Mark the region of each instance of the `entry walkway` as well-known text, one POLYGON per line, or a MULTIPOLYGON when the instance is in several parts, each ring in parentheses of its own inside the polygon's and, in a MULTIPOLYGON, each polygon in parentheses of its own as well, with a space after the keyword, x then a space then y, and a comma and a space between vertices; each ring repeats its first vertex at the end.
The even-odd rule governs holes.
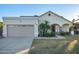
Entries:
POLYGON ((65 39, 65 37, 58 35, 55 36, 57 37, 37 37, 34 39, 65 39))

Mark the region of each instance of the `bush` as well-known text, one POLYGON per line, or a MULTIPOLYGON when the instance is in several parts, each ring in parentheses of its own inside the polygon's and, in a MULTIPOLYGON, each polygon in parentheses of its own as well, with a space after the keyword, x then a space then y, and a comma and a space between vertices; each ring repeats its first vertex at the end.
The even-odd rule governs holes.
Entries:
POLYGON ((0 37, 4 36, 2 35, 3 29, 3 22, 0 22, 0 37))
POLYGON ((65 35, 69 35, 71 33, 67 32, 60 32, 60 35, 64 36, 65 35))
POLYGON ((54 37, 55 36, 55 32, 48 32, 44 34, 44 37, 54 37))
POLYGON ((55 36, 57 34, 54 32, 52 32, 52 36, 55 36))
POLYGON ((47 32, 47 34, 46 32, 44 36, 47 37, 51 37, 53 35, 51 33, 47 32))
POLYGON ((75 34, 79 34, 79 31, 74 31, 75 34))

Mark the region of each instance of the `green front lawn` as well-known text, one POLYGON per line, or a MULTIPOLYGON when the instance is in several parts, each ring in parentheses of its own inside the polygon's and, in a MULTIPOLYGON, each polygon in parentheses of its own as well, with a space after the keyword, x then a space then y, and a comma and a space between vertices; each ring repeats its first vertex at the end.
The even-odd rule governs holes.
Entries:
POLYGON ((66 40, 73 40, 74 39, 79 40, 79 35, 65 35, 64 38, 65 36, 66 40))
POLYGON ((66 45, 67 41, 68 40, 34 40, 33 43, 31 50, 30 49, 29 53, 34 54, 47 54, 50 53, 48 54, 53 53, 63 53, 65 46, 63 45, 66 45))
MULTIPOLYGON (((52 39, 54 40, 43 40, 45 39, 41 40, 35 40, 37 39, 34 40, 30 51, 29 50, 29 54, 65 54, 66 53, 65 50, 67 46, 67 43, 72 40, 77 39, 78 40, 79 39, 78 35, 72 36, 66 35, 66 37, 65 35, 66 39, 62 39, 56 40, 52 39)), ((79 53, 79 45, 78 43, 76 48, 75 46, 75 50, 74 48, 73 53, 79 53)))

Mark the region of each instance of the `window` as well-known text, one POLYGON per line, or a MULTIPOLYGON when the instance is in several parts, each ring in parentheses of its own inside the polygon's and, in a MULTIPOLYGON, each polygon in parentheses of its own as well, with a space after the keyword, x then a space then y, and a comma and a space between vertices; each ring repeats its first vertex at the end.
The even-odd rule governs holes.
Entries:
POLYGON ((48 16, 51 16, 51 14, 48 14, 48 16))

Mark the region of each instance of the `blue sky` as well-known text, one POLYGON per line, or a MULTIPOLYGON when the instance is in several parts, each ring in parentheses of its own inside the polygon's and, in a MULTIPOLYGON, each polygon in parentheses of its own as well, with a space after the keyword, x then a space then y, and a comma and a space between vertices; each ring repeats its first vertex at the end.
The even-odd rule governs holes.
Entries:
POLYGON ((7 17, 10 16, 8 17, 12 16, 11 17, 16 16, 20 17, 18 16, 28 16, 39 15, 44 13, 50 10, 51 11, 52 11, 57 14, 64 17, 69 20, 71 21, 73 18, 77 18, 77 17, 79 14, 79 4, 0 4, 0 20, 2 20, 2 17, 7 16, 7 17))

